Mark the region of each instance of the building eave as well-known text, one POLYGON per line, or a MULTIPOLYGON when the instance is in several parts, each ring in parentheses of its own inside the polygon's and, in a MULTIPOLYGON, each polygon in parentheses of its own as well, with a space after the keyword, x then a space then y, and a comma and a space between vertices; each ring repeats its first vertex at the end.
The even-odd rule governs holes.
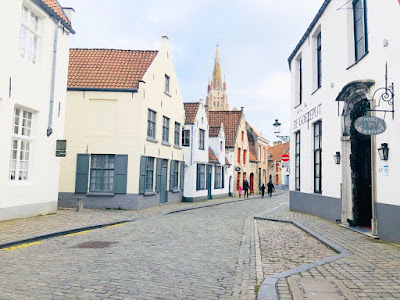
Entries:
MULTIPOLYGON (((61 23, 71 34, 75 34, 76 33, 73 29, 71 25, 67 23, 64 19, 47 6, 43 1, 39 0, 32 0, 32 2, 39 6, 42 9, 51 16, 55 18, 56 20, 61 22, 61 23)), ((69 18, 67 17, 66 17, 67 19, 69 18)))
POLYGON ((133 89, 129 89, 113 88, 96 88, 86 87, 88 88, 82 87, 71 87, 66 89, 68 90, 66 91, 91 91, 110 92, 122 92, 137 93, 138 91, 138 89, 137 88, 133 89))

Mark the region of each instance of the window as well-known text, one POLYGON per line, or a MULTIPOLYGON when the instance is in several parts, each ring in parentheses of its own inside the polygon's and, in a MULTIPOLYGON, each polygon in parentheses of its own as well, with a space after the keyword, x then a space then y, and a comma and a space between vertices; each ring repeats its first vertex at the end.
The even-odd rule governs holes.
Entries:
POLYGON ((243 152, 243 164, 246 164, 246 160, 247 150, 244 149, 243 152))
POLYGON ((162 141, 166 143, 170 142, 169 141, 169 123, 170 119, 164 116, 163 115, 163 119, 162 136, 162 141))
POLYGON ((204 142, 205 134, 205 130, 201 129, 200 128, 199 135, 199 148, 200 150, 204 150, 205 147, 204 142))
POLYGON ((165 92, 169 93, 170 91, 170 78, 169 76, 165 74, 165 92))
POLYGON ((300 131, 297 131, 295 135, 295 189, 299 191, 300 189, 300 131))
POLYGON ((147 135, 150 139, 151 138, 155 139, 155 135, 156 121, 156 112, 149 109, 148 112, 148 122, 147 135))
POLYGON ((214 188, 216 189, 220 189, 221 187, 221 177, 222 167, 220 166, 216 166, 215 169, 214 188))
POLYGON ((180 136, 180 124, 176 122, 175 123, 175 127, 174 140, 174 144, 175 146, 179 146, 180 136))
POLYGON ((301 57, 298 61, 298 90, 299 88, 298 103, 297 101, 296 106, 302 104, 302 96, 303 92, 302 81, 302 59, 301 57))
POLYGON ((238 162, 240 165, 241 161, 241 150, 242 149, 238 148, 238 162))
POLYGON ((321 158, 322 160, 322 123, 323 122, 319 121, 314 124, 314 192, 317 193, 321 193, 322 191, 321 183, 322 177, 321 171, 322 171, 321 165, 322 163, 321 158))
POLYGON ((261 150, 261 146, 259 146, 258 156, 258 160, 261 162, 262 161, 261 150))
POLYGON ((10 165, 9 172, 10 180, 29 180, 29 169, 31 146, 32 140, 31 136, 32 130, 32 119, 33 115, 32 112, 16 107, 14 110, 13 133, 11 144, 11 152, 10 165))
POLYGON ((204 190, 205 188, 205 164, 198 164, 197 167, 197 190, 204 190))
POLYGON ((358 61, 367 53, 368 49, 367 33, 366 14, 366 0, 353 0, 353 8, 354 30, 355 52, 355 60, 358 61))
POLYGON ((39 28, 39 17, 34 14, 31 10, 24 6, 22 6, 22 15, 20 33, 20 56, 35 64, 37 63, 38 46, 39 36, 38 32, 39 28))
POLYGON ((90 192, 114 192, 115 155, 95 155, 91 155, 90 176, 90 189, 89 187, 90 192))
POLYGON ((171 165, 173 169, 173 170, 170 171, 173 173, 173 181, 169 183, 172 185, 172 189, 174 190, 178 189, 179 173, 179 161, 174 161, 173 165, 171 160, 171 165))
POLYGON ((266 184, 266 171, 264 168, 263 173, 263 184, 266 184))
POLYGON ((183 130, 182 133, 182 146, 183 146, 187 147, 190 146, 190 130, 183 130))
POLYGON ((146 166, 145 185, 145 191, 153 191, 153 187, 154 167, 154 158, 152 157, 146 157, 146 166))
POLYGON ((220 141, 220 151, 223 151, 223 147, 224 149, 223 145, 223 141, 220 141))
POLYGON ((239 190, 240 182, 241 173, 239 172, 238 171, 237 178, 237 185, 236 189, 239 190))
POLYGON ((263 151, 263 163, 267 162, 266 161, 266 149, 264 146, 263 151))
POLYGON ((317 36, 317 50, 316 48, 317 54, 317 88, 319 88, 321 87, 322 77, 322 67, 321 62, 322 64, 321 47, 321 31, 317 36))
POLYGON ((241 140, 244 141, 244 131, 242 131, 241 134, 241 140))

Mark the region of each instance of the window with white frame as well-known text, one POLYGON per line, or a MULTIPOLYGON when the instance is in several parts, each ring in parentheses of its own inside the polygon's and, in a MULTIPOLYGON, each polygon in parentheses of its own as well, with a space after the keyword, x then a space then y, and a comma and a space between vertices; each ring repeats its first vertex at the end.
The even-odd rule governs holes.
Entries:
POLYGON ((37 63, 38 50, 39 38, 39 17, 33 13, 30 9, 25 6, 22 6, 22 12, 20 34, 20 56, 35 64, 37 63))
POLYGON ((169 183, 171 184, 173 189, 178 189, 179 177, 179 161, 175 161, 173 167, 174 165, 174 169, 172 170, 174 175, 173 178, 173 182, 169 183))
POLYGON ((316 60, 317 70, 316 68, 317 76, 317 88, 320 88, 322 84, 322 53, 321 36, 321 32, 319 32, 316 38, 316 56, 317 62, 316 60))
POLYGON ((114 185, 115 163, 115 155, 97 155, 91 154, 90 178, 90 192, 114 192, 114 185))
POLYGON ((14 111, 13 130, 13 134, 11 144, 11 155, 9 173, 9 178, 13 181, 18 180, 23 181, 29 179, 29 167, 31 150, 32 138, 32 121, 33 113, 29 111, 25 110, 21 108, 15 107, 14 111))
POLYGON ((176 122, 175 123, 175 129, 174 140, 174 144, 175 146, 179 146, 180 140, 180 124, 176 122))
POLYGON ((166 143, 170 142, 169 141, 169 123, 170 119, 167 117, 163 116, 163 120, 162 135, 162 141, 166 143))
POLYGON ((300 131, 299 131, 295 133, 295 189, 298 191, 300 191, 300 141, 300 131))
POLYGON ((169 76, 165 74, 165 92, 169 93, 170 89, 170 78, 169 76))
POLYGON ((302 63, 302 59, 301 55, 300 55, 297 60, 297 84, 296 89, 297 93, 295 106, 302 104, 303 92, 303 80, 302 63))
POLYGON ((196 189, 199 190, 204 190, 205 188, 205 164, 197 164, 196 189))
POLYGON ((222 167, 220 166, 216 166, 215 168, 214 189, 220 189, 221 187, 222 167))
POLYGON ((354 33, 355 55, 355 61, 360 60, 368 51, 367 27, 366 16, 366 0, 353 0, 353 11, 354 33))
POLYGON ((205 130, 201 129, 199 131, 199 148, 200 150, 204 150, 205 148, 205 130))
POLYGON ((322 191, 322 158, 322 123, 321 121, 317 121, 314 125, 314 192, 317 193, 321 193, 322 191))
POLYGON ((186 147, 190 146, 190 130, 183 130, 182 133, 182 146, 186 147))
POLYGON ((149 109, 148 112, 148 121, 147 136, 150 138, 155 139, 155 135, 156 121, 156 112, 149 109))

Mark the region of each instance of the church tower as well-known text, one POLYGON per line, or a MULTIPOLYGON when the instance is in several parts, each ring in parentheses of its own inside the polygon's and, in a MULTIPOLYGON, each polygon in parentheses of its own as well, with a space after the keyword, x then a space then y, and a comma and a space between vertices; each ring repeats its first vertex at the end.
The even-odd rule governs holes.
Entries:
POLYGON ((209 80, 208 87, 208 92, 206 100, 206 104, 209 111, 218 111, 229 110, 228 101, 226 90, 226 80, 222 81, 221 68, 220 64, 219 49, 217 44, 216 55, 214 61, 214 68, 211 83, 209 80))

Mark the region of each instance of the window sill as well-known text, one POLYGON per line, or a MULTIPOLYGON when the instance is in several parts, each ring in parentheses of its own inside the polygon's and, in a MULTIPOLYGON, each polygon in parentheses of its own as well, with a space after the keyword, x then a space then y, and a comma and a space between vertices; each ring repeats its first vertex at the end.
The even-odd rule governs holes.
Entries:
POLYGON ((116 194, 112 193, 105 193, 97 192, 99 193, 95 192, 90 192, 85 194, 88 196, 92 196, 107 197, 112 197, 116 194))
POLYGON ((363 56, 354 63, 347 68, 345 69, 347 70, 351 69, 351 68, 359 63, 369 52, 367 51, 363 56))
POLYGON ((172 193, 179 193, 182 191, 179 189, 174 189, 173 188, 172 193))
POLYGON ((322 86, 320 87, 319 87, 310 94, 313 95, 320 90, 322 86))
POLYGON ((142 195, 147 196, 152 196, 158 194, 155 192, 149 191, 147 192, 146 192, 142 195))
POLYGON ((198 150, 204 151, 205 149, 198 148, 200 149, 198 150))
POLYGON ((163 92, 170 97, 172 97, 172 94, 166 91, 163 92))
POLYGON ((182 147, 190 147, 190 145, 182 145, 182 147))
POLYGON ((147 137, 146 140, 154 143, 158 143, 159 142, 155 139, 151 137, 147 137))
POLYGON ((182 147, 178 145, 174 145, 174 148, 178 149, 182 149, 182 147))
POLYGON ((162 145, 169 146, 167 147, 173 146, 169 143, 164 141, 162 141, 162 145))

